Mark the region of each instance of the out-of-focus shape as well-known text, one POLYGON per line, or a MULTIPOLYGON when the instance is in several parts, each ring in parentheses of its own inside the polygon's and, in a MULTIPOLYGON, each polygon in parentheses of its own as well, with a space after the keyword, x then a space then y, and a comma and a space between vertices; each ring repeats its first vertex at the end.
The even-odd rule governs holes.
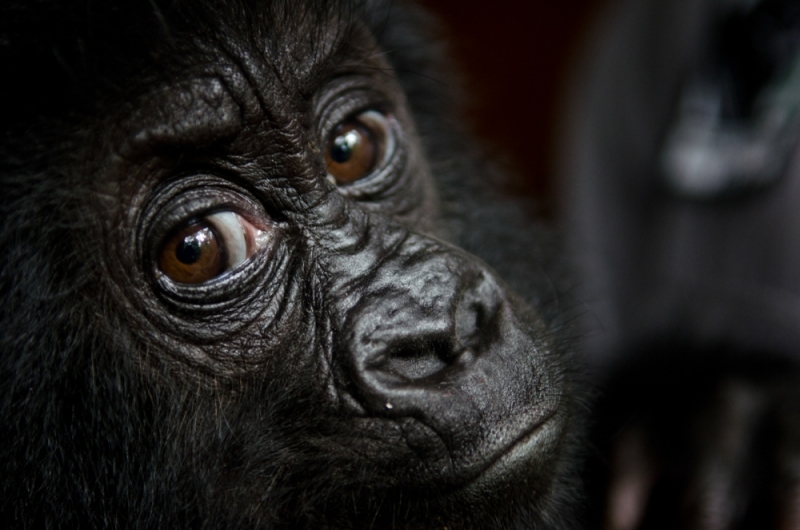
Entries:
POLYGON ((664 143, 661 164, 666 183, 677 194, 704 199, 726 196, 773 183, 784 173, 800 130, 800 59, 796 56, 800 37, 800 15, 796 2, 780 1, 754 2, 750 0, 732 8, 719 24, 707 53, 691 71, 681 91, 678 107, 664 143))

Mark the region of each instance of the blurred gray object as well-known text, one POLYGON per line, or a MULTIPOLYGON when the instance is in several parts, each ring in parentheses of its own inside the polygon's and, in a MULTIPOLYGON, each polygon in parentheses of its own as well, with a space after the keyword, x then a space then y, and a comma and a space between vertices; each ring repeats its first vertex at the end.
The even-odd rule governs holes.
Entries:
POLYGON ((588 45, 589 53, 574 84, 561 158, 567 226, 581 280, 577 289, 584 306, 582 348, 599 390, 593 413, 588 483, 591 527, 609 530, 779 530, 800 528, 800 150, 798 144, 800 93, 800 0, 632 0, 613 4, 588 45))
POLYGON ((590 52, 574 84, 561 159, 563 194, 573 247, 582 278, 579 293, 586 306, 585 314, 587 360, 596 367, 605 368, 620 353, 661 336, 679 336, 700 344, 730 343, 789 356, 800 356, 800 161, 797 147, 800 124, 800 3, 786 0, 641 0, 614 3, 590 41, 590 52))

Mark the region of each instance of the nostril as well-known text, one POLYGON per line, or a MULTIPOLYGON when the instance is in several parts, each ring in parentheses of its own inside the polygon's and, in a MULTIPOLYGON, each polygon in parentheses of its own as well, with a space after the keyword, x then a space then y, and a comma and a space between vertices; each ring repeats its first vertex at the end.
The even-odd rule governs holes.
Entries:
POLYGON ((499 332, 498 317, 500 301, 494 284, 483 277, 476 287, 465 292, 458 304, 455 313, 455 332, 459 347, 479 351, 496 340, 499 332))
POLYGON ((404 311, 391 312, 392 319, 385 319, 381 325, 366 336, 362 336, 361 345, 370 345, 368 349, 357 348, 354 352, 362 361, 362 367, 376 374, 381 373, 401 385, 419 382, 430 382, 445 379, 452 371, 465 368, 469 362, 499 340, 499 315, 502 302, 496 283, 487 274, 478 274, 467 288, 460 291, 450 307, 442 307, 440 315, 434 316, 416 306, 404 307, 404 311))
POLYGON ((445 370, 458 355, 452 340, 443 336, 435 336, 431 337, 416 337, 399 339, 388 346, 386 353, 381 362, 372 368, 391 373, 409 381, 416 381, 430 377, 445 370))
POLYGON ((463 304, 458 307, 455 320, 456 338, 461 346, 471 348, 479 348, 486 340, 487 325, 489 318, 487 309, 483 304, 477 303, 463 304))

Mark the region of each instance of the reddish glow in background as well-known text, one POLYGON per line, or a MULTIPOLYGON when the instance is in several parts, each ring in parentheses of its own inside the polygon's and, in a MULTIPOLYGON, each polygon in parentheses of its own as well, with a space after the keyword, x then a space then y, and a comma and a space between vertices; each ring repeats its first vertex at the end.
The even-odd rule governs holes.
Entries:
POLYGON ((520 174, 518 193, 532 193, 538 196, 545 213, 549 211, 552 173, 553 132, 557 125, 559 101, 570 65, 580 45, 581 39, 603 0, 533 0, 513 2, 477 0, 424 0, 423 4, 438 14, 444 22, 457 59, 466 75, 473 103, 469 109, 469 118, 478 135, 505 155, 508 162, 520 174))

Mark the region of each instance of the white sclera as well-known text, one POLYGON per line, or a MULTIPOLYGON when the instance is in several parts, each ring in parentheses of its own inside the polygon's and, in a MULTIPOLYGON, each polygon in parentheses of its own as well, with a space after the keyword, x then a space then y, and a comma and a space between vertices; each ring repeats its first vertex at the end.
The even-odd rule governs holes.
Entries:
POLYGON ((237 214, 227 211, 209 215, 206 219, 220 240, 220 245, 224 250, 226 262, 226 270, 234 269, 243 263, 267 242, 267 234, 237 214))

